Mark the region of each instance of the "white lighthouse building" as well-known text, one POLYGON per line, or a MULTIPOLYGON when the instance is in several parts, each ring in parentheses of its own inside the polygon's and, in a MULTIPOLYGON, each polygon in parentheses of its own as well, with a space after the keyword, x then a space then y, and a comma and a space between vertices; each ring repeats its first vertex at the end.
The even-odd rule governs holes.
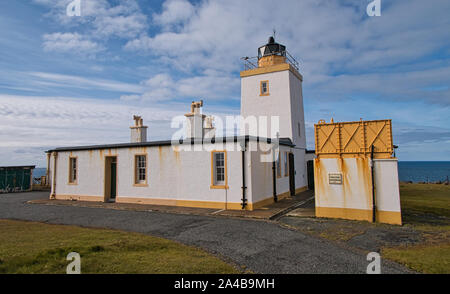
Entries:
MULTIPOLYGON (((305 159, 306 143, 304 111, 302 89, 303 76, 298 72, 298 64, 288 53, 285 46, 275 42, 274 37, 270 37, 267 44, 258 49, 257 65, 240 73, 241 79, 241 114, 244 119, 250 120, 249 117, 255 116, 258 121, 258 134, 250 131, 250 135, 258 136, 265 136, 264 131, 260 133, 261 129, 266 129, 262 118, 267 118, 267 136, 272 137, 286 138, 290 139, 294 146, 290 155, 295 167, 295 181, 294 186, 306 187, 306 174, 303 168, 306 166, 305 159), (274 120, 279 122, 278 127, 274 130, 274 120)), ((240 134, 249 134, 244 124, 240 134)), ((288 159, 285 154, 281 154, 281 163, 288 159)))
POLYGON ((48 172, 51 184, 51 199, 61 199, 182 206, 242 210, 253 210, 306 190, 307 182, 305 158, 305 129, 302 90, 302 77, 298 70, 298 65, 287 52, 285 46, 276 43, 271 37, 268 43, 258 49, 257 63, 241 72, 241 115, 245 122, 258 122, 256 128, 243 123, 240 136, 216 137, 212 118, 202 114, 203 101, 191 103, 190 112, 186 114, 187 125, 185 140, 147 141, 147 129, 141 117, 135 116, 135 125, 131 127, 131 143, 56 148, 48 151, 48 172))
POLYGON ((287 54, 285 46, 275 43, 274 38, 270 37, 268 44, 259 48, 258 65, 256 68, 247 70, 241 72, 241 114, 244 118, 250 116, 280 117, 279 134, 280 137, 290 138, 297 148, 305 149, 306 147, 303 101, 302 90, 302 82, 303 78, 294 64, 288 62, 286 54, 287 54))

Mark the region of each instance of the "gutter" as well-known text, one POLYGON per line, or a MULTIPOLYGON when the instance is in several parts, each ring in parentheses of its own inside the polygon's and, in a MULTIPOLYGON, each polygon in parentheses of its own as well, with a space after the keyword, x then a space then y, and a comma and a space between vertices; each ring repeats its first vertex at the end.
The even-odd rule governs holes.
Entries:
POLYGON ((246 192, 247 188, 246 183, 246 177, 245 170, 246 166, 245 162, 245 155, 247 144, 247 140, 243 140, 245 141, 241 142, 242 152, 242 195, 242 207, 243 211, 245 209, 247 205, 246 192))
POLYGON ((374 162, 374 147, 372 144, 371 149, 371 172, 372 190, 372 222, 376 223, 376 205, 375 186, 375 180, 374 175, 375 171, 374 162))
POLYGON ((277 202, 278 200, 277 194, 276 181, 276 163, 277 162, 273 161, 272 166, 272 170, 273 186, 273 194, 274 202, 277 202))

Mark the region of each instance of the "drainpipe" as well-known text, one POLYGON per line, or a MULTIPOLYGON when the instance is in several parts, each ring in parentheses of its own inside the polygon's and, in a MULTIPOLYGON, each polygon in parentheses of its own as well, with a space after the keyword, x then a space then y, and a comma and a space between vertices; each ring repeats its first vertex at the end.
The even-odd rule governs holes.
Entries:
POLYGON ((56 174, 57 160, 58 154, 57 152, 53 152, 54 161, 53 168, 52 183, 51 194, 50 199, 55 199, 56 197, 56 174))
POLYGON ((372 144, 371 149, 371 171, 372 189, 372 220, 375 224, 376 220, 376 205, 375 186, 375 180, 374 175, 375 171, 374 162, 374 147, 372 144))
POLYGON ((276 168, 275 155, 274 158, 272 165, 272 169, 273 185, 273 194, 274 202, 277 202, 278 200, 277 196, 276 181, 276 168))
POLYGON ((246 167, 245 160, 245 155, 247 143, 247 141, 245 138, 243 143, 242 141, 241 143, 242 151, 242 200, 242 207, 243 211, 245 209, 247 205, 246 192, 247 187, 246 184, 246 176, 245 171, 246 167))

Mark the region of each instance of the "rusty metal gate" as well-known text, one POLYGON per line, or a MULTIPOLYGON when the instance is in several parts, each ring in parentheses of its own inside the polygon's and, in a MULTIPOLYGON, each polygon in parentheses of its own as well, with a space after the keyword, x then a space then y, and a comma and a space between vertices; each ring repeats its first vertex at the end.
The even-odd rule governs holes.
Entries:
POLYGON ((317 157, 325 158, 329 157, 333 158, 338 157, 365 157, 370 156, 372 145, 374 149, 374 158, 390 158, 394 150, 392 138, 392 129, 391 120, 386 120, 362 121, 355 122, 326 123, 322 121, 315 125, 315 139, 316 153, 317 157))

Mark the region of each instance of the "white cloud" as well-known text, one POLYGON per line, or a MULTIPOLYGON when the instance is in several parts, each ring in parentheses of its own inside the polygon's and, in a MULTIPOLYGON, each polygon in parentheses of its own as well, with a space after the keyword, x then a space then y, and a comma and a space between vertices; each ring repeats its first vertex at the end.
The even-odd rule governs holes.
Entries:
POLYGON ((145 29, 146 25, 146 17, 141 14, 133 14, 135 15, 121 16, 123 15, 111 16, 105 16, 97 20, 94 24, 96 28, 95 34, 99 36, 115 36, 123 38, 129 38, 137 35, 145 29))
POLYGON ((33 0, 34 2, 49 7, 48 17, 54 20, 61 26, 72 31, 76 29, 82 33, 71 33, 71 32, 47 34, 44 37, 44 48, 48 51, 56 51, 66 53, 81 53, 89 52, 97 53, 104 50, 103 46, 109 39, 114 38, 129 39, 137 36, 144 32, 148 27, 147 16, 141 12, 139 5, 136 0, 120 0, 113 5, 108 0, 81 0, 81 16, 77 17, 71 17, 66 15, 66 8, 73 0, 33 0))
POLYGON ((156 75, 147 80, 142 82, 141 85, 143 88, 141 95, 124 95, 120 98, 125 101, 145 101, 149 102, 166 101, 183 98, 190 98, 198 100, 202 99, 209 100, 221 99, 234 100, 239 99, 239 94, 235 92, 239 90, 240 81, 239 78, 224 76, 218 76, 214 73, 209 72, 209 74, 186 78, 182 78, 178 80, 173 80, 171 76, 165 73, 156 75))
POLYGON ((445 10, 450 7, 449 1, 438 1, 440 5, 431 5, 422 0, 398 1, 382 5, 382 16, 369 18, 366 14, 366 3, 362 1, 347 1, 343 2, 322 0, 286 1, 282 5, 272 0, 250 1, 203 1, 194 5, 185 0, 168 0, 163 3, 161 12, 152 14, 152 23, 162 28, 151 35, 147 35, 148 21, 135 0, 119 0, 113 5, 106 0, 83 1, 82 17, 69 18, 62 12, 69 1, 59 0, 34 0, 51 8, 51 16, 67 27, 84 25, 84 35, 69 33, 48 34, 44 46, 47 50, 67 52, 97 51, 104 49, 101 44, 113 36, 125 39, 124 49, 133 54, 138 52, 150 55, 154 64, 172 68, 185 75, 177 81, 178 87, 158 85, 149 90, 141 93, 141 97, 149 101, 168 100, 167 95, 208 97, 219 99, 235 93, 229 88, 236 85, 236 72, 241 69, 240 57, 256 55, 256 48, 264 43, 275 27, 277 31, 277 40, 286 45, 291 53, 301 61, 301 71, 305 79, 305 89, 313 88, 319 99, 333 99, 331 89, 348 95, 364 88, 373 94, 383 94, 383 99, 418 99, 450 104, 450 94, 446 91, 427 93, 416 92, 412 96, 405 84, 415 84, 417 75, 434 74, 421 82, 422 87, 437 86, 432 83, 438 80, 444 85, 450 83, 450 78, 441 78, 437 69, 417 69, 410 65, 444 48, 450 38, 449 21, 445 10), (384 87, 384 82, 397 85, 385 77, 393 76, 405 87, 384 87), (392 68, 405 67, 392 74, 392 68), (210 72, 215 72, 216 78, 211 78, 210 72), (353 77, 347 73, 357 73, 353 77))
POLYGON ((30 82, 36 84, 43 84, 45 83, 54 87, 77 88, 84 89, 103 90, 117 92, 140 93, 145 89, 141 85, 130 84, 112 80, 108 80, 95 78, 87 78, 76 76, 51 73, 37 72, 30 72, 25 74, 38 79, 30 82))
MULTIPOLYGON (((149 126, 148 133, 149 140, 166 140, 171 138, 176 129, 172 129, 170 125, 172 118, 182 115, 189 110, 190 103, 167 103, 161 104, 153 103, 149 106, 138 104, 132 104, 127 101, 107 101, 99 99, 84 99, 64 97, 18 96, 0 94, 0 161, 3 165, 34 164, 45 167, 46 161, 44 151, 58 147, 129 142, 129 126, 133 125, 132 115, 142 115, 145 124, 149 126), (18 150, 22 150, 19 155, 18 150)), ((205 105, 208 114, 223 115, 234 111, 224 108, 216 110, 205 105)))
POLYGON ((70 53, 78 55, 89 56, 94 56, 98 53, 105 50, 103 46, 86 38, 77 33, 55 33, 51 34, 45 34, 43 37, 44 40, 43 47, 45 51, 49 52, 70 53))
POLYGON ((29 97, 5 95, 0 95, 0 163, 5 164, 37 164, 41 166, 45 164, 45 156, 44 151, 55 147, 113 143, 124 143, 129 142, 129 127, 132 123, 132 114, 142 115, 149 126, 149 136, 150 140, 161 139, 169 139, 171 134, 170 123, 173 116, 179 115, 183 107, 174 106, 169 109, 158 106, 147 107, 143 106, 133 106, 126 103, 93 99, 82 99, 62 97, 29 97), (32 153, 32 162, 22 162, 24 158, 19 154, 14 156, 14 150, 25 149, 32 153), (177 107, 180 112, 176 111, 177 107))
POLYGON ((178 25, 190 19, 194 14, 195 10, 193 5, 189 1, 185 0, 170 0, 163 3, 163 10, 161 14, 153 14, 153 21, 157 24, 161 25, 166 29, 174 28, 174 26, 178 25))
MULTIPOLYGON (((417 80, 414 76, 434 74, 427 79, 428 84, 438 80, 444 84, 448 84, 450 78, 442 78, 438 69, 420 73, 421 69, 405 66, 413 64, 448 46, 450 21, 446 14, 450 7, 450 2, 443 0, 433 4, 421 0, 397 1, 383 4, 381 17, 367 17, 365 1, 346 1, 344 6, 340 1, 311 0, 275 2, 270 0, 252 1, 228 0, 230 1, 204 1, 194 6, 190 5, 186 13, 180 18, 180 6, 183 1, 165 1, 162 12, 153 16, 153 21, 164 28, 153 35, 142 35, 126 44, 124 48, 129 51, 145 53, 158 58, 163 65, 169 65, 192 76, 194 72, 209 71, 219 71, 224 77, 234 75, 241 67, 238 59, 243 56, 255 56, 258 45, 262 45, 275 27, 277 31, 277 40, 286 45, 289 51, 301 61, 301 71, 305 79, 305 86, 313 87, 342 79, 346 84, 339 90, 348 89, 349 93, 356 92, 365 84, 378 92, 381 88, 385 99, 420 99, 434 102, 438 101, 449 103, 450 97, 449 93, 440 93, 444 98, 415 94, 413 98, 406 92, 400 93, 407 88, 386 87, 380 82, 392 73, 392 68, 397 68, 396 77, 398 82, 403 74, 403 84, 412 84, 417 80), (354 72, 357 80, 353 81, 343 73, 354 72)), ((211 89, 208 95, 214 95, 217 91, 211 89)))

